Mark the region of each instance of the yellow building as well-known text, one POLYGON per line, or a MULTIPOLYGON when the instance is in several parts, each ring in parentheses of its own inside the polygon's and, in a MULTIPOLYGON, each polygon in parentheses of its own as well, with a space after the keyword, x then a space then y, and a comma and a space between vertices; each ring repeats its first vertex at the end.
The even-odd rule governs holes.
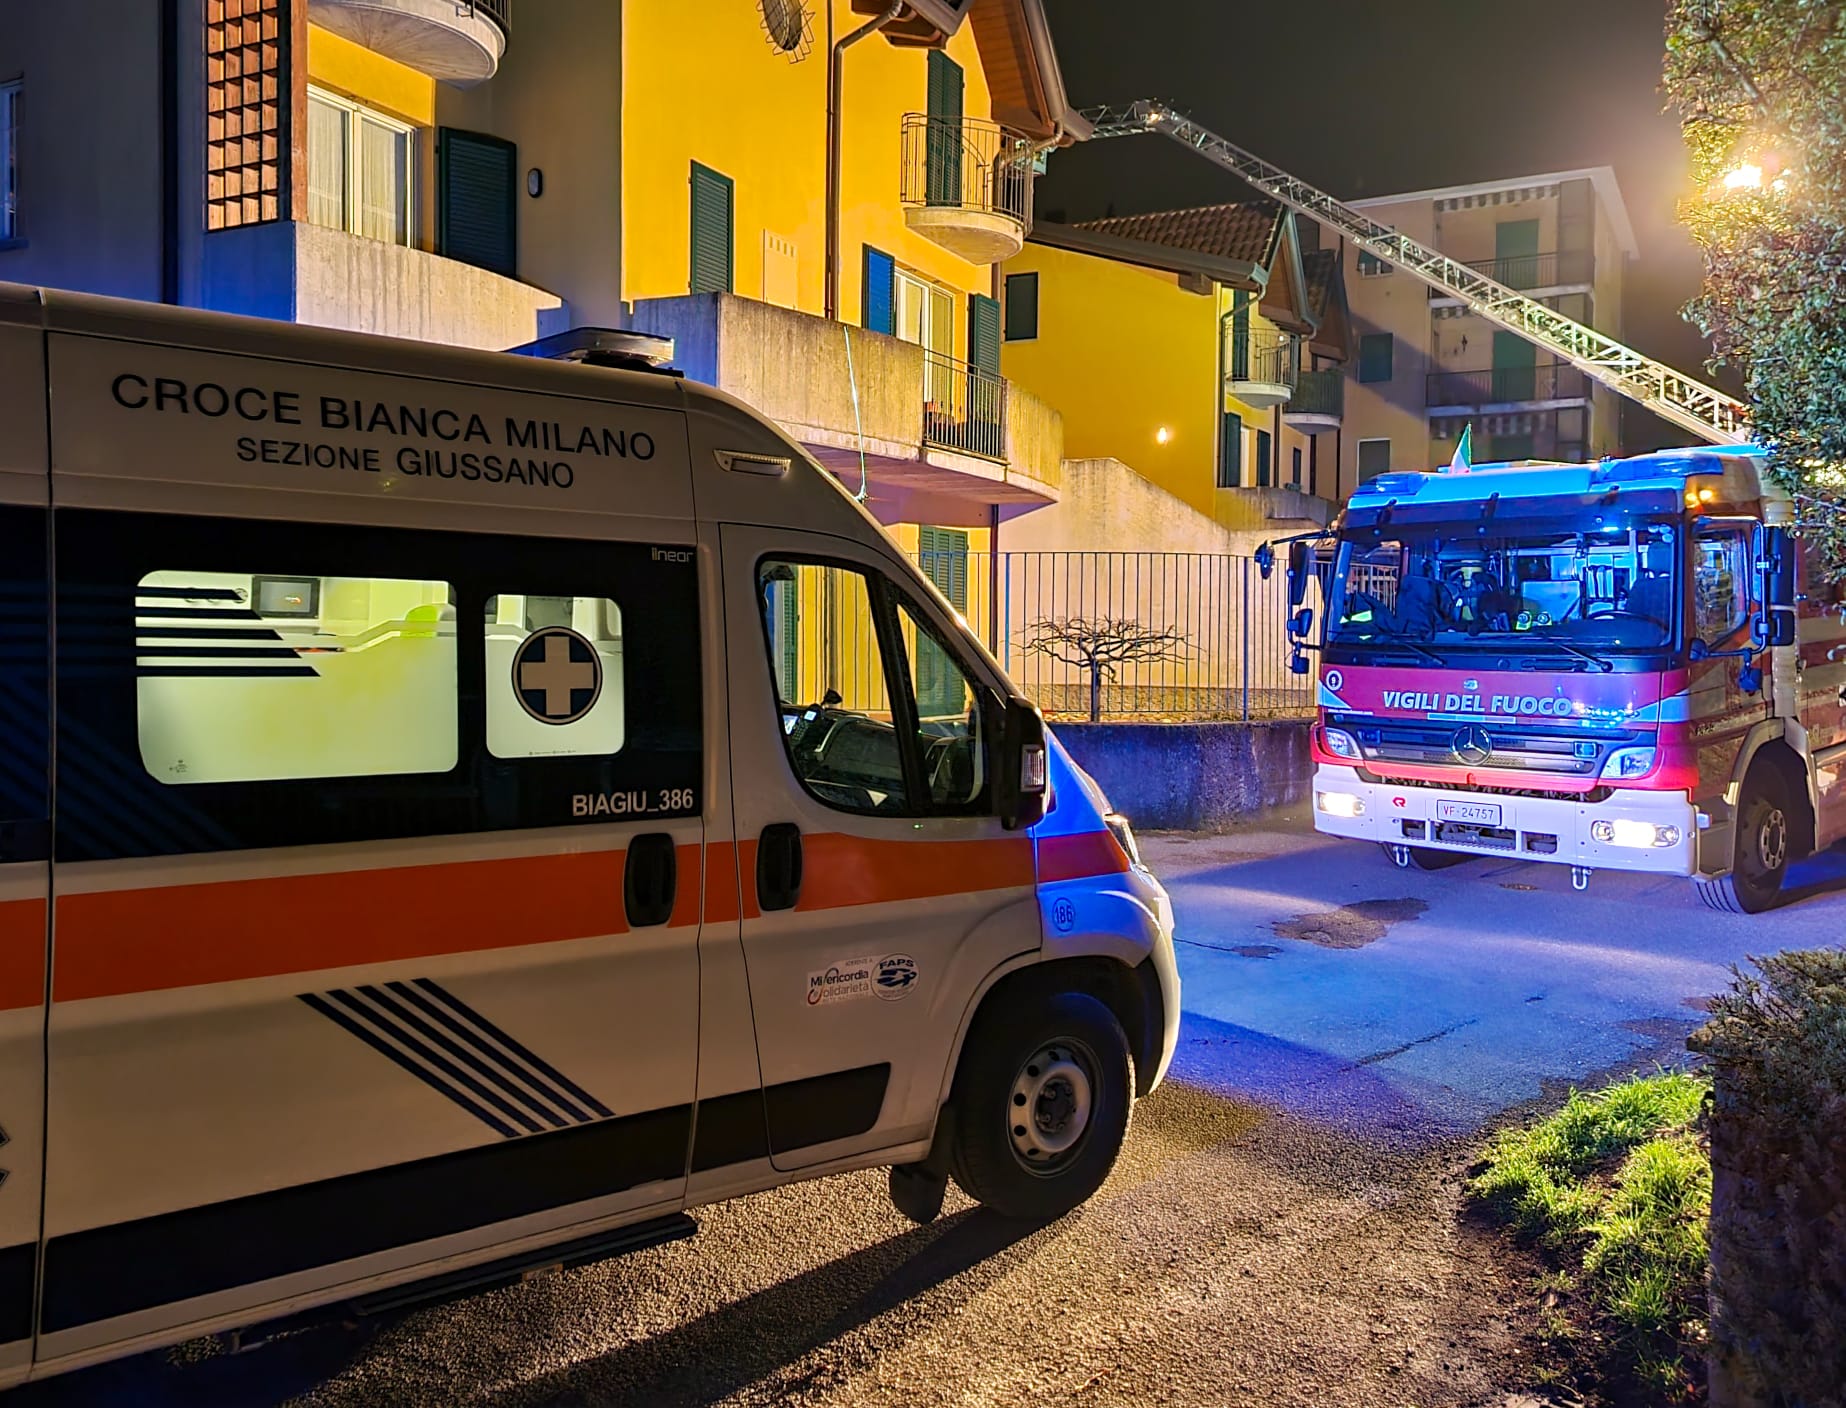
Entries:
MULTIPOLYGON (((1224 529, 1234 532, 1327 519, 1340 424, 1339 363, 1346 357, 1347 327, 1342 281, 1334 252, 1301 248, 1301 223, 1270 202, 1254 202, 1108 219, 1065 227, 1040 224, 1005 269, 1003 368, 1010 379, 1050 401, 1063 413, 1068 460, 1121 462, 1224 529)), ((1162 541, 1136 541, 1122 547, 1160 549, 1162 541)))
POLYGON ((169 6, 74 0, 22 7, 21 23, 0 29, 0 87, 34 121, 4 129, 18 172, 19 210, 0 234, 0 276, 460 345, 507 348, 583 327, 622 327, 675 337, 678 365, 768 413, 845 479, 967 601, 961 553, 979 550, 996 523, 1057 501, 1062 423, 1050 406, 1001 378, 997 266, 1030 231, 1034 179, 1047 151, 1089 133, 1064 92, 1041 0, 584 0, 208 0, 169 6), (77 146, 93 169, 83 183, 64 179, 77 146))
MULTIPOLYGON (((1358 339, 1347 388, 1349 433, 1340 473, 1346 490, 1384 470, 1424 469, 1449 462, 1464 427, 1473 426, 1472 451, 1475 462, 1532 458, 1592 459, 1619 449, 1622 411, 1616 394, 1522 338, 1473 314, 1457 299, 1437 296, 1417 278, 1354 248, 1343 251, 1358 339)), ((1367 215, 1614 338, 1622 337, 1622 293, 1627 261, 1638 253, 1633 232, 1612 168, 1600 167, 1517 177, 1352 202, 1367 215)))

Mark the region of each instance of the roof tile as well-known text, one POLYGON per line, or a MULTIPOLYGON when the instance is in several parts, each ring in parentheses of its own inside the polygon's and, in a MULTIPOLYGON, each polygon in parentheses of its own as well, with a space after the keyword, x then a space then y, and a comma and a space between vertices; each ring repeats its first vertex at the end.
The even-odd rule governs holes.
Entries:
POLYGON ((1182 249, 1267 267, 1273 258, 1282 227, 1282 208, 1274 201, 1251 201, 1116 217, 1078 223, 1075 228, 1182 249))

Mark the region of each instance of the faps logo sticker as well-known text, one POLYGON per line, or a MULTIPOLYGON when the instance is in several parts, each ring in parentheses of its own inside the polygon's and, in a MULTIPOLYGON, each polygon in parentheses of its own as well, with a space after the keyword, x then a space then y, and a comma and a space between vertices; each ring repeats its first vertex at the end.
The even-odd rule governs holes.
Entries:
POLYGON ((918 972, 915 960, 909 955, 895 953, 878 961, 874 983, 875 996, 888 1001, 900 1000, 910 994, 917 980, 918 972))
POLYGON ((592 712, 603 686, 603 666, 593 644, 578 632, 564 627, 551 627, 534 632, 517 648, 512 665, 512 684, 525 713, 544 724, 561 725, 572 723, 592 712))

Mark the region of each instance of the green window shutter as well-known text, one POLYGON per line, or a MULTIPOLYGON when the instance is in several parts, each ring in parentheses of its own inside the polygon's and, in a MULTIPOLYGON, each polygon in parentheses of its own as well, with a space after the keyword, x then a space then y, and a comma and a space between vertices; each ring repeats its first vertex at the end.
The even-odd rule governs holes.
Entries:
POLYGON ((962 203, 962 131, 964 77, 961 67, 939 50, 930 50, 927 62, 926 197, 930 205, 958 205, 962 203))
POLYGON ((1500 221, 1496 226, 1495 278, 1517 290, 1537 287, 1540 281, 1539 260, 1539 220, 1500 221))
POLYGON ((1365 334, 1361 336, 1358 380, 1362 383, 1389 382, 1393 376, 1394 336, 1388 333, 1376 334, 1365 334))
POLYGON ((968 363, 979 370, 998 377, 1000 371, 1000 306, 992 297, 972 293, 969 297, 968 320, 968 363))
POLYGON ((689 283, 691 293, 733 292, 734 266, 734 182, 729 178, 694 161, 691 166, 690 278, 689 283))
POLYGON ((1499 403, 1536 400, 1536 346, 1517 334, 1505 331, 1494 331, 1491 398, 1499 403))
POLYGON ((517 271, 516 206, 517 149, 514 144, 489 135, 441 127, 437 140, 437 250, 443 256, 513 277, 517 271))
MULTIPOLYGON (((962 530, 924 526, 919 528, 919 565, 956 610, 965 614, 968 602, 968 533, 962 530)), ((915 664, 919 714, 927 718, 953 714, 962 707, 963 681, 935 643, 918 637, 915 664)))
POLYGON ((1005 317, 1004 336, 1007 341, 1035 340, 1038 335, 1039 276, 1037 271, 1006 275, 1004 286, 1005 300, 1005 317))
POLYGON ((1270 431, 1258 429, 1255 436, 1256 444, 1256 482, 1259 487, 1266 487, 1271 484, 1272 474, 1272 435, 1270 431))
POLYGON ((791 698, 800 691, 799 673, 800 660, 799 643, 799 581, 785 581, 774 584, 776 592, 775 631, 781 689, 791 698))
POLYGON ((862 324, 867 330, 890 335, 895 331, 895 266, 893 257, 866 244, 863 249, 861 306, 862 324))
POLYGON ((1242 465, 1242 435, 1243 423, 1240 415, 1226 411, 1222 416, 1219 471, 1217 482, 1218 488, 1235 488, 1240 486, 1242 465))
POLYGON ((1385 438, 1359 440, 1357 449, 1358 472, 1362 479, 1390 471, 1391 441, 1385 438))

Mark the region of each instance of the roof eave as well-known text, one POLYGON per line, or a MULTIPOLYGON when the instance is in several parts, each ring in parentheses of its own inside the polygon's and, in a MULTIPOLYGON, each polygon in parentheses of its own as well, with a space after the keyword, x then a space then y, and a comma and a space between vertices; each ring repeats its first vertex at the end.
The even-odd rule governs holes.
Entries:
POLYGON ((1036 221, 1028 236, 1029 242, 1173 274, 1188 274, 1206 277, 1226 287, 1260 293, 1267 287, 1268 271, 1251 262, 1219 257, 1159 244, 1075 228, 1051 222, 1036 221))

